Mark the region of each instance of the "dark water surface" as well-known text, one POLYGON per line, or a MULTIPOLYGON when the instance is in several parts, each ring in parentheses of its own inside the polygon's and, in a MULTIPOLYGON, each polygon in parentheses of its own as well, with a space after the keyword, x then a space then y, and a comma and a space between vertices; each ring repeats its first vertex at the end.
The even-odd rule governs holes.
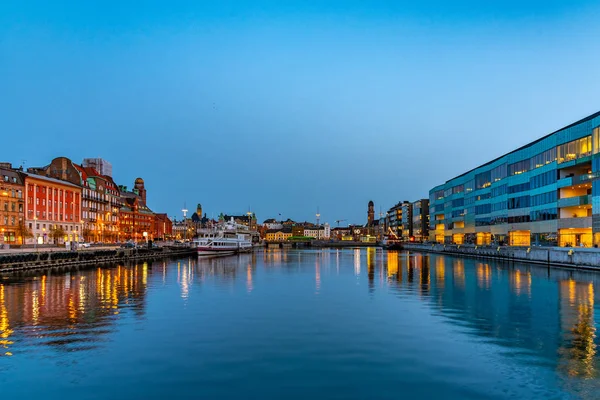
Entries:
POLYGON ((431 255, 386 252, 380 249, 321 250, 267 250, 253 254, 206 260, 186 259, 22 278, 0 278, 0 395, 2 399, 135 399, 196 398, 258 399, 545 398, 600 398, 597 326, 599 274, 431 255))

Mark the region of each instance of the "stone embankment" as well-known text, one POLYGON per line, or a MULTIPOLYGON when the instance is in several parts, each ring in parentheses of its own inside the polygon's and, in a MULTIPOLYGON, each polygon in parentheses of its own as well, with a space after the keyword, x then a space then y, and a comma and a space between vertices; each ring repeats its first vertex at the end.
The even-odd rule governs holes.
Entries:
POLYGON ((151 260, 170 257, 188 256, 197 254, 196 249, 188 247, 184 247, 170 246, 171 247, 147 248, 124 248, 96 250, 62 251, 27 252, 27 253, 18 252, 6 254, 0 254, 0 273, 7 272, 29 271, 38 269, 57 268, 61 269, 64 268, 69 269, 73 267, 90 266, 101 264, 108 264, 121 263, 136 260, 151 260))
POLYGON ((575 248, 557 247, 535 247, 486 246, 464 245, 418 244, 405 244, 402 249, 412 251, 439 253, 470 257, 497 259, 560 266, 600 270, 600 249, 579 247, 575 248))

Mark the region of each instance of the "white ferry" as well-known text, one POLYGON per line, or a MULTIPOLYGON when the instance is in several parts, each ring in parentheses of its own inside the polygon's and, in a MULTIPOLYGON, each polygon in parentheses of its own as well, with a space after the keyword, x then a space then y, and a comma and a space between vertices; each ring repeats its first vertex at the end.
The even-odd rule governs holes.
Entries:
POLYGON ((237 228, 235 223, 231 221, 218 229, 213 231, 205 232, 197 239, 193 242, 198 251, 199 256, 229 255, 244 252, 249 252, 253 250, 252 238, 250 232, 240 232, 237 228))

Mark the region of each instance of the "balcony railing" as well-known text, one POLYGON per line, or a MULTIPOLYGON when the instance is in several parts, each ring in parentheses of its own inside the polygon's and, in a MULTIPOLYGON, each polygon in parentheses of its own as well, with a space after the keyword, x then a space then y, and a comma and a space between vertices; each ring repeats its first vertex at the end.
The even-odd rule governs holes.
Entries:
POLYGON ((560 208, 571 207, 575 206, 588 205, 592 203, 591 199, 591 195, 585 195, 581 196, 578 196, 558 199, 558 207, 560 208))
POLYGON ((572 186, 587 183, 599 177, 600 175, 597 171, 594 173, 589 173, 577 175, 568 176, 557 181, 557 187, 559 188, 572 186))

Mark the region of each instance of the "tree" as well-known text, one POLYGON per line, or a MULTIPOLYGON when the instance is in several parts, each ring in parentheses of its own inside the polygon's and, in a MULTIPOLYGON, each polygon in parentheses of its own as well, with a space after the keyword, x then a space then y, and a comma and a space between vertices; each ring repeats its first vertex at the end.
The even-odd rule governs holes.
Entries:
POLYGON ((21 244, 24 244, 25 239, 34 237, 30 229, 27 227, 23 221, 22 221, 17 225, 16 230, 17 236, 21 237, 21 244))
POLYGON ((62 238, 66 235, 65 231, 61 228, 57 226, 58 227, 52 228, 51 227, 50 232, 49 236, 53 239, 54 244, 58 244, 58 240, 62 238))

